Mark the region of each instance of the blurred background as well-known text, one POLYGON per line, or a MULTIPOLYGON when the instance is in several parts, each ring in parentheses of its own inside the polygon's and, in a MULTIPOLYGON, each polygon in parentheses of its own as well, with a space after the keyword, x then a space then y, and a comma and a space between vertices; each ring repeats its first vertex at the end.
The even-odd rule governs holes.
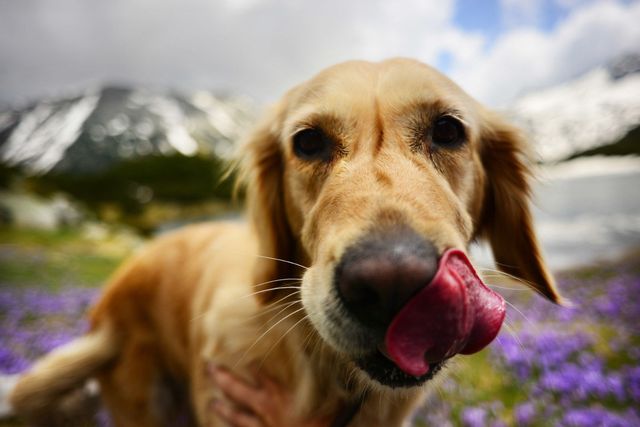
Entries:
MULTIPOLYGON (((0 374, 0 391, 36 357, 83 331, 83 311, 99 294, 99 287, 122 259, 154 235, 188 222, 239 215, 243 200, 231 201, 232 180, 221 180, 232 149, 267 105, 275 101, 285 90, 327 66, 348 59, 378 60, 393 56, 410 56, 435 66, 480 101, 501 112, 526 131, 536 154, 535 217, 544 249, 564 293, 575 303, 572 308, 558 308, 522 290, 497 288, 512 303, 507 325, 492 348, 462 361, 416 418, 415 425, 640 425, 640 306, 640 134, 640 1, 551 0, 443 0, 298 2, 289 0, 0 0, 0 374)), ((492 269, 491 255, 480 245, 472 251, 481 264, 492 269)), ((11 418, 0 425, 21 425, 11 418)), ((0 414, 9 412, 0 402, 0 414)))

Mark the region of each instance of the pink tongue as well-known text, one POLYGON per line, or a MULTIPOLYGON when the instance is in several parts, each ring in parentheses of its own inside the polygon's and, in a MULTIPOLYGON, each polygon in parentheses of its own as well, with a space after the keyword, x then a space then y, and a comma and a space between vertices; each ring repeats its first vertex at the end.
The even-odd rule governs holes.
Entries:
POLYGON ((433 280, 408 302, 395 317, 388 328, 385 337, 386 350, 391 358, 402 371, 413 376, 420 376, 429 372, 429 364, 447 359, 457 353, 471 354, 481 350, 493 340, 498 333, 505 315, 505 303, 501 296, 488 288, 477 275, 465 254, 461 250, 451 249, 444 253, 440 261, 439 268, 433 280))

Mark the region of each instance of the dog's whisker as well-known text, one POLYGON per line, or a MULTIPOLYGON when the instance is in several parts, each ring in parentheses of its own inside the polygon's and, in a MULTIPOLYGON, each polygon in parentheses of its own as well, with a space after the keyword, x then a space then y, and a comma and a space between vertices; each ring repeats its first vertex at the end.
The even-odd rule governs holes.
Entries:
POLYGON ((303 279, 300 277, 288 277, 284 278, 280 278, 274 279, 260 283, 253 285, 254 287, 263 285, 273 283, 290 280, 291 281, 297 282, 301 282, 303 279))
MULTIPOLYGON (((502 262, 495 261, 496 266, 501 266, 507 268, 517 268, 517 266, 512 264, 509 264, 502 262)), ((493 270, 496 271, 498 270, 493 270)))
MULTIPOLYGON (((294 289, 294 291, 289 293, 284 297, 270 304, 275 306, 268 309, 260 311, 253 315, 246 318, 248 320, 250 320, 260 316, 265 313, 276 309, 278 307, 274 307, 280 302, 292 296, 297 295, 301 292, 299 287, 280 287, 277 289, 294 289)), ((190 323, 197 320, 200 319, 208 314, 212 310, 208 308, 208 310, 196 315, 190 319, 190 323)), ((256 293, 251 294, 243 296, 239 298, 243 298, 255 295, 256 293)), ((265 292, 269 290, 263 290, 265 292)))
POLYGON ((292 296, 296 296, 301 294, 301 290, 299 289, 296 290, 292 292, 289 292, 283 297, 273 302, 268 303, 268 306, 275 305, 277 305, 281 303, 292 296))
POLYGON ((278 310, 278 312, 274 314, 270 314, 270 317, 262 322, 260 329, 264 328, 268 325, 282 313, 291 307, 301 302, 299 300, 295 300, 284 303, 280 304, 272 308, 267 311, 257 313, 251 317, 254 319, 259 318, 276 310, 278 310))
POLYGON ((235 369, 243 361, 246 356, 259 342, 263 338, 273 329, 278 325, 290 317, 305 309, 302 307, 285 316, 278 321, 272 325, 265 331, 247 348, 243 354, 234 365, 235 369))
POLYGON ((309 267, 307 267, 298 263, 291 261, 275 257, 273 257, 262 255, 256 255, 256 257, 266 259, 277 261, 290 264, 296 266, 297 266, 307 271, 309 267))
MULTIPOLYGON (((521 290, 525 291, 531 289, 528 285, 522 281, 517 282, 519 283, 514 283, 514 286, 505 286, 504 284, 500 285, 492 284, 487 284, 487 286, 499 287, 499 288, 511 290, 521 290)), ((504 279, 505 277, 504 275, 494 274, 482 274, 483 280, 492 279, 504 279)))
MULTIPOLYGON (((310 334, 305 334, 307 335, 302 338, 301 343, 302 344, 301 348, 303 352, 306 351, 306 344, 310 334)), ((291 352, 285 362, 285 363, 289 364, 294 363, 294 357, 296 356, 295 353, 291 352)))
POLYGON ((508 324, 515 328, 515 321, 510 317, 508 312, 506 312, 504 321, 508 324))
POLYGON ((263 356, 262 361, 259 366, 261 367, 266 360, 268 356, 277 346, 291 331, 303 321, 308 319, 308 315, 305 315, 295 323, 283 334, 281 336, 278 340, 271 345, 271 346, 263 356))
POLYGON ((518 313, 519 313, 528 324, 533 327, 535 326, 533 322, 517 307, 506 299, 504 299, 506 304, 507 304, 511 307, 518 313))
POLYGON ((529 289, 528 288, 524 288, 508 287, 490 284, 487 283, 486 285, 491 288, 494 289, 500 289, 512 291, 529 291, 529 289))
POLYGON ((266 315, 280 309, 277 314, 271 315, 268 319, 263 322, 262 326, 265 326, 281 313, 293 305, 301 303, 300 299, 296 298, 290 301, 286 301, 288 298, 299 296, 300 292, 299 290, 294 292, 289 293, 284 297, 275 302, 271 303, 266 307, 249 316, 244 317, 238 324, 249 324, 266 315))
POLYGON ((277 290, 297 290, 301 289, 297 286, 283 286, 275 288, 264 289, 247 294, 241 297, 242 298, 246 298, 258 295, 263 293, 276 291, 277 290))
POLYGON ((285 282, 287 281, 296 282, 302 282, 302 278, 300 277, 278 277, 280 278, 269 280, 265 282, 264 282, 252 284, 249 286, 253 288, 260 286, 267 285, 271 283, 285 282))
MULTIPOLYGON (((301 290, 297 290, 297 291, 289 293, 285 296, 274 302, 270 304, 269 308, 264 309, 257 312, 249 316, 244 317, 240 323, 245 324, 249 323, 255 319, 262 316, 267 313, 274 311, 286 305, 288 307, 301 301, 298 299, 288 303, 283 303, 286 299, 299 294, 301 290)), ((209 310, 203 312, 192 317, 188 322, 193 322, 197 320, 201 319, 209 313, 209 310)), ((225 305, 228 306, 232 306, 236 302, 225 305)))
POLYGON ((502 271, 488 268, 481 268, 477 271, 481 272, 485 271, 498 274, 494 277, 506 277, 511 279, 517 283, 525 285, 532 290, 536 292, 542 296, 546 298, 545 294, 536 287, 535 283, 502 271))
POLYGON ((512 279, 517 282, 520 283, 530 283, 521 278, 515 276, 509 273, 499 270, 488 268, 482 267, 484 268, 478 268, 478 272, 482 273, 487 272, 487 273, 491 273, 497 277, 506 277, 512 279))
POLYGON ((211 310, 212 309, 208 309, 203 312, 192 317, 189 321, 190 323, 198 320, 202 318, 208 314, 211 310))
POLYGON ((504 325, 507 331, 512 335, 514 339, 520 347, 522 351, 526 353, 526 350, 519 337, 515 329, 513 328, 512 328, 505 320, 504 325))
POLYGON ((292 297, 300 294, 299 290, 298 292, 289 293, 284 297, 275 302, 270 303, 268 307, 260 310, 256 313, 246 318, 249 319, 253 319, 264 316, 266 314, 274 311, 284 306, 288 306, 291 304, 299 303, 302 302, 298 299, 293 299, 295 300, 284 302, 288 299, 292 297))
POLYGON ((316 358, 318 360, 324 360, 322 357, 324 353, 324 347, 325 347, 322 342, 321 339, 315 339, 314 342, 313 346, 312 353, 316 358))
POLYGON ((277 318, 290 307, 294 305, 299 303, 298 299, 297 301, 290 302, 286 304, 276 313, 272 315, 269 319, 264 322, 264 325, 267 325, 275 319, 277 318))
POLYGON ((305 342, 304 351, 305 349, 305 352, 309 345, 314 345, 312 346, 314 347, 309 350, 312 354, 313 353, 317 347, 319 343, 319 336, 316 331, 315 333, 315 328, 310 328, 305 338, 305 342))
POLYGON ((275 303, 272 303, 274 306, 260 311, 252 316, 250 317, 253 318, 258 317, 284 306, 282 309, 265 321, 265 325, 269 324, 273 320, 279 316, 282 312, 286 310, 293 305, 303 302, 299 298, 293 301, 289 302, 285 304, 275 304, 278 302, 283 301, 292 296, 299 295, 303 292, 298 288, 294 291, 279 300, 275 303))
MULTIPOLYGON (((313 332, 311 331, 310 330, 304 338, 303 337, 302 348, 303 352, 307 352, 310 344, 313 340, 313 332)), ((313 350, 314 349, 310 350, 313 351, 313 350)))

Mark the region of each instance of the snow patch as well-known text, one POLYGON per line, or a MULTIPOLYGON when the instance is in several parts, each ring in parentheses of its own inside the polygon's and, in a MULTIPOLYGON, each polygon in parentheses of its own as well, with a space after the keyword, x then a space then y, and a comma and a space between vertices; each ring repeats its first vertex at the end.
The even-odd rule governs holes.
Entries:
POLYGON ((84 123, 95 108, 99 99, 99 95, 88 95, 66 105, 61 108, 54 109, 52 105, 45 103, 40 104, 30 111, 26 113, 0 152, 0 158, 11 165, 15 165, 25 163, 33 173, 45 173, 50 170, 63 158, 66 151, 77 139, 84 123))
POLYGON ((640 123, 640 73, 633 73, 618 79, 613 79, 605 68, 597 68, 573 81, 527 95, 517 100, 507 112, 517 124, 525 129, 542 160, 547 162, 561 160, 577 152, 614 142, 640 123))

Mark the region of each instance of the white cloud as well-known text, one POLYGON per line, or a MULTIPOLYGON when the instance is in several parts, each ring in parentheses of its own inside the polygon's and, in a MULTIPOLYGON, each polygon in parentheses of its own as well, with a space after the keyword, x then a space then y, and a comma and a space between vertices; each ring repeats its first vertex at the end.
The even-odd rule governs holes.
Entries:
POLYGON ((415 0, 400 3, 377 0, 302 2, 286 0, 114 0, 88 3, 83 0, 23 0, 0 3, 0 51, 5 67, 0 70, 0 96, 36 95, 56 87, 81 86, 91 82, 120 81, 163 86, 222 88, 249 93, 260 98, 272 98, 293 84, 332 63, 353 58, 379 58, 396 55, 412 55, 433 63, 440 50, 441 33, 447 30, 453 11, 453 0, 430 2, 415 0))
POLYGON ((533 28, 511 30, 501 35, 487 52, 478 52, 470 61, 461 61, 455 64, 451 74, 462 86, 479 99, 494 105, 503 105, 524 91, 554 84, 573 77, 591 68, 622 54, 640 50, 640 3, 624 4, 609 2, 598 2, 576 10, 564 21, 548 34, 533 28))
MULTIPOLYGON (((373 59, 403 55, 434 64, 443 53, 451 59, 450 74, 479 99, 495 104, 507 101, 525 88, 541 86, 567 78, 618 53, 640 47, 640 4, 596 3, 572 5, 583 0, 554 0, 572 7, 569 18, 548 34, 535 29, 510 28, 491 43, 481 33, 464 31, 453 24, 455 0, 434 1, 416 0, 395 1, 371 0, 302 2, 290 0, 115 0, 96 2, 82 0, 22 0, 0 2, 0 100, 40 96, 54 91, 96 83, 117 82, 192 89, 224 89, 253 96, 266 101, 273 100, 289 87, 332 63, 354 58, 373 59)), ((508 7, 517 8, 515 0, 500 0, 508 7)))
POLYGON ((525 26, 535 27, 541 20, 545 4, 545 0, 499 0, 502 16, 503 24, 508 28, 513 28, 525 26))
POLYGON ((578 7, 581 7, 598 0, 553 0, 553 3, 559 7, 563 9, 568 10, 574 9, 578 7))

